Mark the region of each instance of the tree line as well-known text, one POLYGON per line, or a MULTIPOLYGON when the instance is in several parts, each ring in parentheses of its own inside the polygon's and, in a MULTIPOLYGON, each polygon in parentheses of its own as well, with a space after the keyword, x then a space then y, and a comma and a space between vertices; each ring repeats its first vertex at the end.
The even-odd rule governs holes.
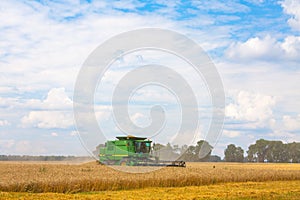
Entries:
MULTIPOLYGON (((246 152, 248 156, 244 156, 244 150, 240 147, 230 143, 224 151, 225 158, 222 161, 219 156, 211 155, 213 148, 207 141, 202 140, 198 141, 195 146, 191 145, 191 146, 184 145, 180 148, 176 145, 172 146, 168 143, 166 146, 159 144, 161 149, 168 149, 168 152, 171 152, 176 155, 181 159, 185 161, 196 162, 207 162, 211 161, 216 162, 220 161, 231 162, 258 162, 291 163, 300 163, 300 143, 292 142, 294 143, 284 143, 281 141, 273 141, 260 139, 255 142, 255 144, 251 144, 246 152)), ((171 157, 170 153, 167 156, 171 157)))
POLYGON ((300 161, 300 143, 292 142, 294 143, 287 143, 285 144, 281 141, 270 141, 262 139, 256 141, 256 143, 249 146, 247 153, 248 154, 247 158, 249 162, 286 162, 299 163, 300 161))

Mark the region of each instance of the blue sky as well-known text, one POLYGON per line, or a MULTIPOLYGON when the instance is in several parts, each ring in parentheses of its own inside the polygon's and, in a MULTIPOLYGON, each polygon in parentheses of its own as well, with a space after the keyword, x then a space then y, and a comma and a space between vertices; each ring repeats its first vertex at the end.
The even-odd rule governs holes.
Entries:
MULTIPOLYGON (((212 59, 223 81, 226 97, 226 115, 223 133, 213 153, 223 156, 223 151, 229 143, 233 143, 241 146, 246 150, 250 144, 261 138, 279 140, 286 142, 300 141, 300 11, 300 2, 296 0, 277 0, 185 1, 77 1, 0 1, 0 154, 20 154, 43 155, 47 154, 82 155, 87 153, 78 139, 73 117, 72 102, 75 81, 82 63, 95 48, 109 38, 122 32, 148 27, 164 28, 176 31, 186 35, 198 43, 212 59)), ((113 119, 110 107, 100 102, 106 102, 110 97, 113 87, 108 85, 121 76, 122 72, 112 70, 108 75, 108 81, 102 85, 107 86, 103 91, 96 108, 96 115, 100 124, 107 124, 102 128, 108 133, 119 134, 113 126, 113 119)), ((154 103, 170 104, 169 109, 176 101, 169 92, 164 93, 158 89, 149 88, 139 92, 133 99, 145 104, 141 98, 145 95, 152 97, 154 103)), ((146 107, 139 109, 135 106, 130 112, 136 123, 142 125, 149 123, 146 107)), ((128 65, 136 65, 142 53, 124 59, 128 65)), ((168 131, 172 131, 172 123, 177 123, 176 113, 170 111, 170 128, 166 127, 168 131)), ((154 61, 153 54, 144 52, 143 57, 148 62, 154 61)), ((204 91, 200 82, 193 85, 204 91)), ((201 126, 204 131, 207 125, 205 120, 201 126)))

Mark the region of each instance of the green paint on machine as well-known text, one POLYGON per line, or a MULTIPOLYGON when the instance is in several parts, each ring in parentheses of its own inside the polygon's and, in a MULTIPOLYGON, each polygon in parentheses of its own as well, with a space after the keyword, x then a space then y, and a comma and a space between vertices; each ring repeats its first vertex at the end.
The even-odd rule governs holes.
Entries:
POLYGON ((112 140, 106 142, 104 147, 100 147, 99 158, 99 162, 103 164, 110 165, 117 165, 138 166, 172 166, 185 167, 185 161, 161 161, 151 153, 152 149, 151 145, 152 141, 146 139, 148 138, 131 136, 128 136, 123 136, 117 137, 116 136, 117 140, 112 140))

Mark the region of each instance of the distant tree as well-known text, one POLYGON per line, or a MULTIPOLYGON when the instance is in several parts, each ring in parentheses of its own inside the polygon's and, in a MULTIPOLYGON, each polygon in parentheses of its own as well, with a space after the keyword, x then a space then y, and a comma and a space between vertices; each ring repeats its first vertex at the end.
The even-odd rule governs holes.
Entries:
POLYGON ((188 147, 188 145, 184 144, 185 145, 181 146, 180 151, 181 156, 182 155, 187 151, 188 147))
POLYGON ((292 142, 294 143, 291 143, 287 144, 288 160, 289 162, 296 163, 300 163, 300 143, 292 142))
POLYGON ((211 155, 209 159, 209 162, 221 162, 222 161, 221 157, 220 157, 216 155, 211 155))
POLYGON ((248 161, 253 162, 264 162, 266 159, 267 152, 269 145, 269 141, 262 139, 258 140, 257 140, 255 144, 250 145, 247 152, 248 154, 248 161))
POLYGON ((248 155, 248 161, 253 162, 300 162, 300 143, 296 143, 296 142, 284 144, 282 141, 270 141, 262 139, 256 141, 256 143, 249 146, 249 150, 247 151, 248 155))
POLYGON ((196 148, 196 147, 192 145, 190 146, 184 145, 186 146, 182 147, 183 150, 181 155, 179 159, 182 160, 192 162, 196 161, 196 159, 197 157, 195 152, 196 148))
POLYGON ((225 161, 228 162, 243 162, 244 160, 244 151, 241 147, 237 147, 233 144, 229 144, 231 145, 228 145, 224 152, 225 156, 225 161))
POLYGON ((213 147, 206 141, 204 140, 200 140, 199 142, 198 140, 196 147, 195 146, 195 151, 196 161, 205 162, 209 161, 209 157, 210 158, 213 147))
POLYGON ((269 141, 269 144, 266 152, 266 160, 269 162, 288 162, 289 158, 288 149, 287 150, 288 145, 283 143, 282 141, 269 141))

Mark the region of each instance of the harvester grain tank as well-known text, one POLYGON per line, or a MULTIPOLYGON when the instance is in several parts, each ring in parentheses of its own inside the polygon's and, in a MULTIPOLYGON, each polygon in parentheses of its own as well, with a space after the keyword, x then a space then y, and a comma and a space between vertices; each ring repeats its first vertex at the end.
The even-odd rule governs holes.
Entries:
POLYGON ((184 161, 169 161, 161 160, 156 156, 153 155, 151 141, 144 137, 126 136, 120 136, 115 140, 107 141, 104 147, 100 147, 99 158, 100 163, 108 165, 116 165, 139 166, 168 166, 181 167, 185 167, 186 165, 184 161))

